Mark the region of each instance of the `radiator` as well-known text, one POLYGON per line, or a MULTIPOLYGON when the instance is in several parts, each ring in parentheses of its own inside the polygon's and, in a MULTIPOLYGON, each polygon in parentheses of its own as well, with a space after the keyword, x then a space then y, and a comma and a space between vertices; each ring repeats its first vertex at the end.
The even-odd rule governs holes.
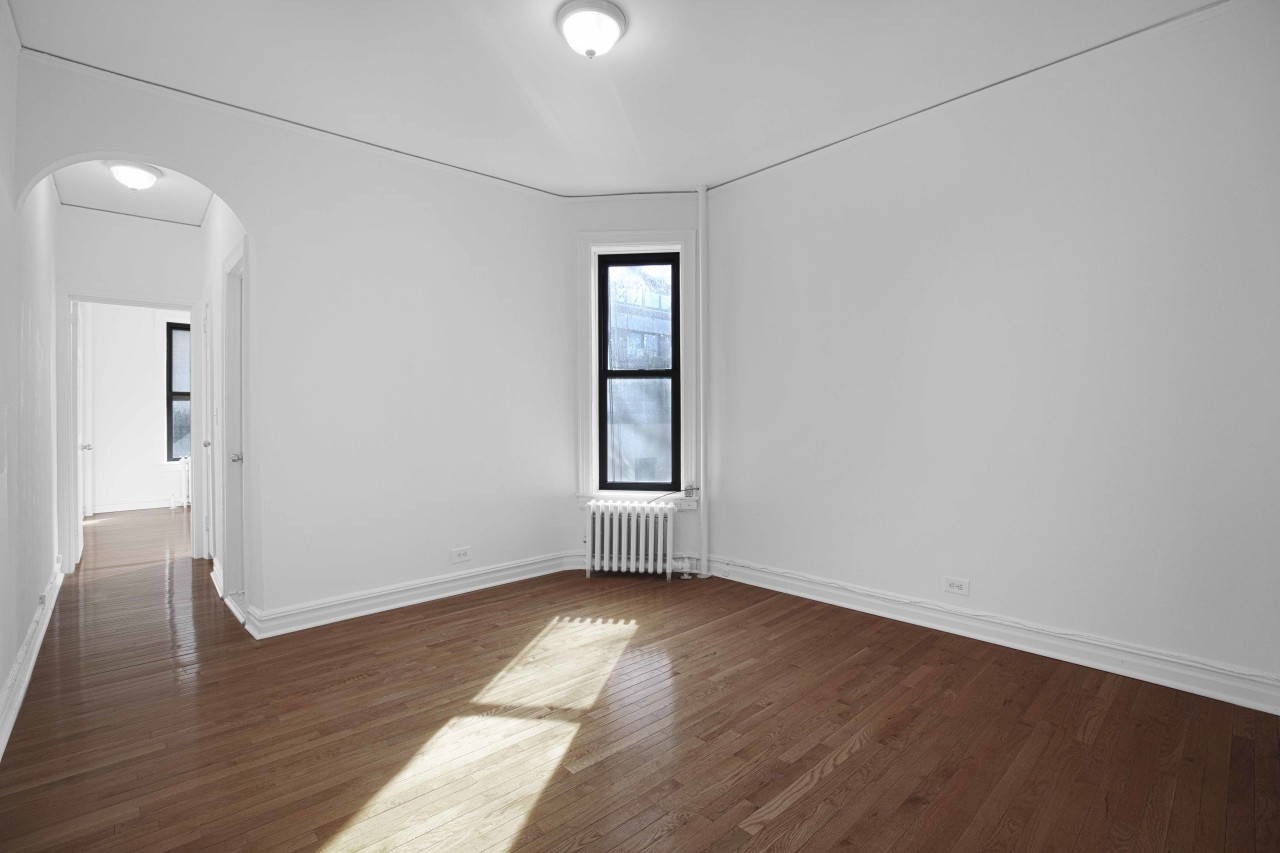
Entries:
POLYGON ((585 539, 587 554, 586 574, 589 578, 592 572, 629 572, 649 574, 665 574, 669 581, 672 574, 674 557, 673 550, 676 508, 674 503, 592 500, 587 504, 588 527, 585 539))

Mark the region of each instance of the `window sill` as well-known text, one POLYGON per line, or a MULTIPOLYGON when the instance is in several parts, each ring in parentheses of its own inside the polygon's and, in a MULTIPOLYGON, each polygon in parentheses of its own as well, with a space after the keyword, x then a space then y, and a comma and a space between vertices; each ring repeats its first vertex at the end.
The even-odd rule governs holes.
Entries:
MULTIPOLYGON (((580 509, 585 509, 590 501, 595 500, 642 501, 654 500, 664 493, 658 492, 601 491, 592 493, 577 493, 578 505, 580 509)), ((678 494, 673 494, 663 499, 675 504, 678 511, 698 510, 699 500, 698 495, 690 496, 682 496, 678 494)))

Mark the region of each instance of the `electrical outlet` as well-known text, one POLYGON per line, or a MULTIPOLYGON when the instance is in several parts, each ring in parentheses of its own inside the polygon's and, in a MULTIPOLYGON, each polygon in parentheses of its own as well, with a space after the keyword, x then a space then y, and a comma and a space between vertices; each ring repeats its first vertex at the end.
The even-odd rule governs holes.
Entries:
POLYGON ((970 580, 951 577, 944 577, 944 587, 947 592, 958 595, 969 596, 970 592, 970 580))
POLYGON ((465 546, 463 547, 455 548, 451 550, 451 563, 461 563, 471 560, 472 552, 471 546, 465 546))

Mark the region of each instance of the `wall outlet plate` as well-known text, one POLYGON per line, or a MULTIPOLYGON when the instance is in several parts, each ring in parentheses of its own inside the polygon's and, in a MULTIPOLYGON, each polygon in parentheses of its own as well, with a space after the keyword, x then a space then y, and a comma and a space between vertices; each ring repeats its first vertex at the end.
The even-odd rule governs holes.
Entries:
POLYGON ((970 592, 970 580, 952 577, 944 577, 944 584, 945 591, 956 595, 969 596, 970 592))
POLYGON ((472 549, 470 545, 451 549, 451 563, 458 563, 470 561, 472 549))

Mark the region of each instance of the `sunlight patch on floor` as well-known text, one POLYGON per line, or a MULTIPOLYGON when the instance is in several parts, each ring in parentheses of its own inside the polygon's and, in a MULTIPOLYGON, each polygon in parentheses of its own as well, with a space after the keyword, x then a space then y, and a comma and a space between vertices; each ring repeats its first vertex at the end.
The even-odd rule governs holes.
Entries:
POLYGON ((581 714, 593 706, 638 626, 635 621, 556 617, 474 698, 475 713, 453 717, 324 845, 324 850, 506 850, 514 843, 545 788, 561 764, 578 731, 581 714))
POLYGON ((514 836, 523 826, 528 813, 572 742, 579 724, 553 720, 512 718, 496 716, 458 716, 443 727, 339 834, 327 841, 326 850, 405 849, 431 848, 453 850, 480 847, 482 838, 514 836))
POLYGON ((565 709, 586 709, 592 707, 604 685, 637 628, 635 621, 556 617, 475 699, 480 704, 528 708, 548 706, 565 709))

